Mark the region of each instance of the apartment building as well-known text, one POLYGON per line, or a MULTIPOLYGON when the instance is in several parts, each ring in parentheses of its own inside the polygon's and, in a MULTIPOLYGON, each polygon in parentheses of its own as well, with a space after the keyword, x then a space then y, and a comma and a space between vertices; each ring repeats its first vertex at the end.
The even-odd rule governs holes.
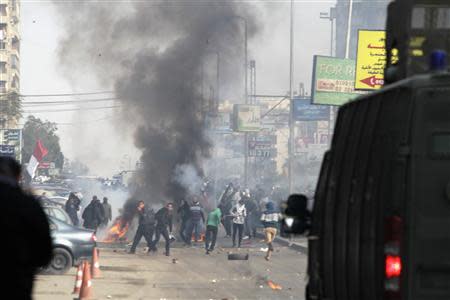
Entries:
POLYGON ((19 30, 20 10, 20 5, 19 0, 0 0, 0 128, 15 128, 17 125, 17 112, 20 108, 20 104, 17 96, 20 89, 20 34, 19 30))

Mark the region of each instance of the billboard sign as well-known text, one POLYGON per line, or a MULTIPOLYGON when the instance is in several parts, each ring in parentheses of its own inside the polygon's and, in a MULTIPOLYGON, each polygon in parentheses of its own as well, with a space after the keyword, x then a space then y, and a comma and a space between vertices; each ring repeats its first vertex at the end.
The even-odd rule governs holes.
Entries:
POLYGON ((330 107, 326 105, 321 105, 311 104, 311 99, 302 97, 295 97, 293 105, 294 105, 293 117, 295 121, 328 121, 330 116, 330 107))
POLYGON ((360 91, 355 91, 354 87, 355 85, 355 62, 354 60, 320 56, 315 55, 314 58, 313 72, 312 89, 312 104, 333 105, 342 105, 351 100, 364 93, 360 91))
POLYGON ((355 89, 372 90, 380 89, 384 83, 384 70, 386 63, 386 54, 385 43, 386 35, 385 31, 367 30, 359 30, 358 35, 357 58, 356 62, 355 89))
POLYGON ((248 155, 251 157, 259 157, 272 158, 277 156, 277 151, 276 147, 277 141, 277 135, 256 135, 249 137, 248 145, 248 155))
POLYGON ((256 132, 260 130, 261 113, 260 106, 256 105, 238 104, 234 104, 234 130, 241 132, 256 132))

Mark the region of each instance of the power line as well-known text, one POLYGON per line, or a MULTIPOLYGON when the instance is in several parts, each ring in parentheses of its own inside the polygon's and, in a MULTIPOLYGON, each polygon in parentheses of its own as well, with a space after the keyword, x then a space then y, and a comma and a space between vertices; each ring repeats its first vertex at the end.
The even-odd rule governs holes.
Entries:
POLYGON ((59 93, 39 94, 21 94, 13 92, 6 93, 0 94, 0 97, 3 97, 14 96, 26 98, 28 97, 32 98, 37 97, 56 97, 77 96, 95 95, 106 94, 114 94, 114 91, 101 91, 97 92, 85 92, 63 93, 59 93))
POLYGON ((102 98, 98 99, 89 99, 69 100, 49 101, 25 101, 21 102, 22 106, 30 105, 34 106, 35 105, 55 105, 66 104, 70 104, 74 103, 75 104, 80 103, 101 102, 106 101, 121 100, 118 98, 102 98))
POLYGON ((97 107, 87 108, 82 108, 64 109, 47 110, 31 111, 23 111, 23 113, 28 114, 45 113, 56 112, 60 112, 79 111, 94 110, 105 109, 109 109, 123 107, 120 105, 116 105, 114 106, 97 107))
POLYGON ((111 91, 104 91, 102 92, 91 92, 75 93, 71 93, 51 94, 20 94, 17 96, 22 97, 56 97, 75 96, 93 95, 104 94, 111 94, 115 92, 111 91))
POLYGON ((284 98, 280 100, 280 101, 264 114, 259 118, 261 119, 265 117, 269 114, 283 102, 288 99, 288 96, 285 96, 284 98))
POLYGON ((114 119, 114 117, 110 116, 112 117, 100 118, 102 119, 90 120, 81 122, 77 122, 59 123, 53 123, 56 124, 58 126, 63 126, 67 125, 69 126, 82 125, 86 124, 95 123, 102 121, 114 119))

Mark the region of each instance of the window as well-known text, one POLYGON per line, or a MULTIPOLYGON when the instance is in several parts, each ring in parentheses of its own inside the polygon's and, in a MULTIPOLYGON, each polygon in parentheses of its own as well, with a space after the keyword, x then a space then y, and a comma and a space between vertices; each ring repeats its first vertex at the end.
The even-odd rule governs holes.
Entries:
POLYGON ((13 36, 12 43, 12 48, 13 50, 17 50, 20 54, 20 43, 19 39, 15 36, 14 38, 13 36))
POLYGON ((19 80, 17 76, 14 76, 14 77, 11 84, 11 88, 14 88, 18 89, 19 87, 19 80))
POLYGON ((434 134, 432 137, 431 148, 431 152, 432 156, 437 157, 450 157, 450 133, 437 133, 439 134, 434 134))
POLYGON ((17 56, 15 55, 11 55, 11 68, 16 69, 20 68, 19 67, 19 61, 17 56))
POLYGON ((0 73, 3 74, 7 72, 6 67, 6 62, 0 62, 0 73))
POLYGON ((11 6, 11 10, 15 12, 17 9, 16 4, 17 6, 17 4, 16 0, 11 0, 10 4, 11 6))
POLYGON ((7 5, 5 4, 0 4, 0 16, 7 16, 7 5))

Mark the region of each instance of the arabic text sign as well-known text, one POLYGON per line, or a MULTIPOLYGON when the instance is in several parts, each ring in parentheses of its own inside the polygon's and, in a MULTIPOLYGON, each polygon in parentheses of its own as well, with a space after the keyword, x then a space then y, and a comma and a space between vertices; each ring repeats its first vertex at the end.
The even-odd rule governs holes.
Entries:
POLYGON ((0 156, 15 157, 15 147, 10 145, 0 145, 0 156))
POLYGON ((296 121, 328 121, 330 114, 330 106, 311 104, 311 99, 305 98, 296 97, 294 100, 294 112, 293 116, 296 121))
POLYGON ((312 87, 312 104, 337 105, 341 105, 353 99, 361 93, 354 90, 355 68, 355 61, 347 59, 343 59, 331 57, 318 56, 314 56, 314 61, 312 87))
POLYGON ((386 54, 385 43, 386 35, 385 31, 359 30, 358 33, 358 47, 356 67, 355 85, 355 89, 359 89, 372 90, 381 88, 384 83, 384 70, 386 63, 386 54))
POLYGON ((13 156, 14 156, 16 160, 21 161, 22 138, 22 134, 20 129, 0 129, 0 145, 2 146, 0 150, 0 155, 7 156, 11 156, 11 151, 15 152, 13 156))
POLYGON ((19 141, 20 139, 20 130, 18 129, 6 129, 3 131, 4 139, 6 142, 10 142, 19 141))

